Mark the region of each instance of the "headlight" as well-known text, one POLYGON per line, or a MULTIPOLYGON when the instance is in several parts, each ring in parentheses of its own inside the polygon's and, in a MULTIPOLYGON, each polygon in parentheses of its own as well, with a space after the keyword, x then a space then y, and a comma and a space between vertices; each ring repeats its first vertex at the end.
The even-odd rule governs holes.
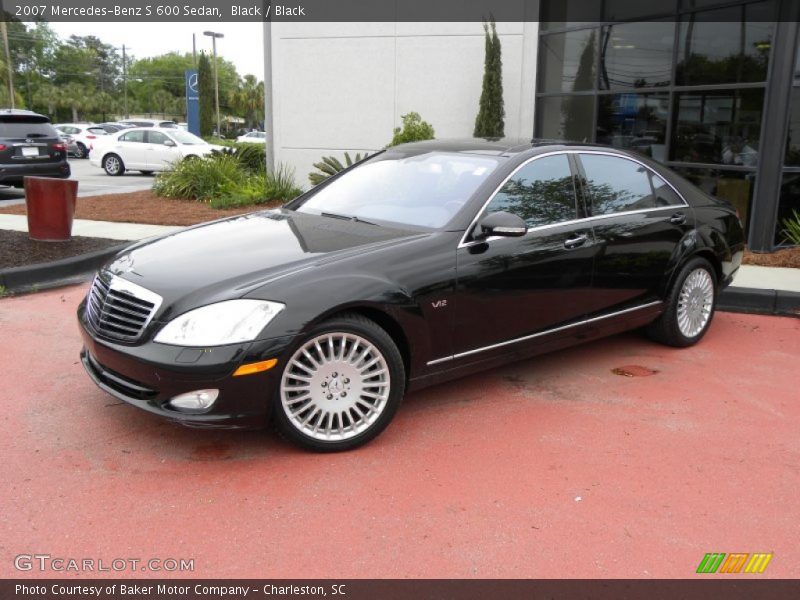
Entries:
POLYGON ((284 304, 270 301, 239 299, 209 305, 187 312, 169 322, 156 336, 154 342, 182 346, 216 346, 253 340, 267 324, 285 308, 284 304))

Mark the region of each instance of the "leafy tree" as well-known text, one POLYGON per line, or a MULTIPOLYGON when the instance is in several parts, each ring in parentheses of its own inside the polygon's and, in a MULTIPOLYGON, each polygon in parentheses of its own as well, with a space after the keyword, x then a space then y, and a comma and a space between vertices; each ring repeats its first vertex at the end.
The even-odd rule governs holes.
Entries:
POLYGON ((215 125, 215 100, 213 75, 211 65, 205 53, 201 53, 198 62, 199 110, 200 108, 200 132, 202 136, 210 136, 213 132, 215 125))
POLYGON ((433 139, 435 135, 434 128, 428 123, 422 120, 420 115, 414 111, 401 116, 403 124, 402 128, 395 128, 393 138, 389 146, 394 146, 403 143, 433 139))
POLYGON ((474 132, 474 137, 504 137, 504 107, 502 83, 502 53, 500 40, 497 34, 495 22, 492 18, 489 22, 484 22, 485 38, 485 58, 483 82, 478 113, 476 117, 474 132))
MULTIPOLYGON (((582 141, 591 133, 585 130, 589 118, 585 113, 582 102, 583 96, 571 96, 564 101, 563 109, 564 123, 563 133, 565 140, 582 141)), ((595 75, 595 33, 592 32, 582 50, 573 86, 573 91, 592 89, 595 75)))

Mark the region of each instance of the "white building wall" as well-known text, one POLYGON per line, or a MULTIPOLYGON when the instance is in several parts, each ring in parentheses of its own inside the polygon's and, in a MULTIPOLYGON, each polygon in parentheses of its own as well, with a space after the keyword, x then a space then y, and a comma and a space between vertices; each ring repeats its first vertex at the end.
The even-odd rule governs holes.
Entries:
MULTIPOLYGON (((482 85, 484 54, 484 33, 481 23, 272 23, 272 43, 273 125, 266 130, 273 135, 276 160, 294 167, 298 182, 308 187, 307 175, 323 155, 342 157, 344 152, 374 152, 390 142, 394 128, 401 125, 401 115, 415 111, 434 126, 437 138, 471 137, 482 85)), ((506 136, 530 138, 533 132, 533 119, 538 22, 496 24, 502 47, 506 136)), ((538 7, 534 7, 531 14, 538 14, 538 7)))

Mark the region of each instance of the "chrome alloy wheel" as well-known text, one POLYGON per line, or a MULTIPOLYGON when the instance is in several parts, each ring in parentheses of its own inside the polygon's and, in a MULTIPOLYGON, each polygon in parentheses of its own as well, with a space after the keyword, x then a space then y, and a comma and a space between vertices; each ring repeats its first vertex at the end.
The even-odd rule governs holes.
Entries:
POLYGON ((709 272, 703 268, 696 268, 685 279, 678 298, 677 315, 677 320, 680 331, 686 338, 693 338, 702 332, 710 319, 714 300, 714 282, 709 272))
POLYGON ((381 351, 370 341, 353 333, 333 332, 319 335, 305 342, 289 360, 282 377, 280 395, 282 408, 290 422, 299 432, 321 441, 338 441, 351 439, 369 429, 378 419, 386 407, 391 388, 389 367, 381 351))
POLYGON ((114 156, 108 156, 105 160, 105 169, 108 174, 114 175, 118 173, 120 169, 120 160, 114 156))

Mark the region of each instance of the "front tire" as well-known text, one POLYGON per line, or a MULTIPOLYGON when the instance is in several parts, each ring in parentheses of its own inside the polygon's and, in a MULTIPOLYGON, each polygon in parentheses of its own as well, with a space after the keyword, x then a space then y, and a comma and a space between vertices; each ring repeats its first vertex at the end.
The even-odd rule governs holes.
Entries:
POLYGON ((125 172, 125 167, 121 158, 115 154, 110 154, 105 156, 102 164, 105 171, 109 176, 122 176, 125 172))
POLYGON ((707 260, 697 257, 688 261, 681 270, 667 297, 665 310, 656 320, 647 327, 647 333, 654 340, 675 347, 687 347, 695 344, 704 336, 713 318, 716 302, 717 284, 715 270, 707 260))
POLYGON ((405 369, 399 350, 390 336, 376 323, 357 314, 347 314, 324 322, 313 329, 295 346, 291 356, 284 365, 275 400, 275 423, 278 430, 285 438, 307 449, 322 452, 342 451, 358 447, 376 437, 391 421, 403 397, 405 389, 405 369))

